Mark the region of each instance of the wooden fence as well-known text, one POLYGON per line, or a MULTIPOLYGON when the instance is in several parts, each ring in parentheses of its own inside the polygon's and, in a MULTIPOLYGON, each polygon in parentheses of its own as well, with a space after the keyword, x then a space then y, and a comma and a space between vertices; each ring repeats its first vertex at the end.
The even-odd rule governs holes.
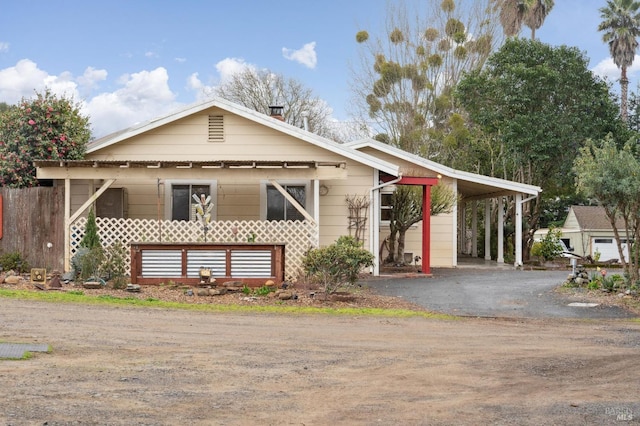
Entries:
POLYGON ((0 255, 7 253, 18 252, 31 267, 40 268, 46 268, 48 272, 53 269, 62 271, 64 266, 64 188, 50 187, 37 187, 33 188, 18 189, 0 188, 0 194, 2 198, 2 237, 0 241, 0 255))

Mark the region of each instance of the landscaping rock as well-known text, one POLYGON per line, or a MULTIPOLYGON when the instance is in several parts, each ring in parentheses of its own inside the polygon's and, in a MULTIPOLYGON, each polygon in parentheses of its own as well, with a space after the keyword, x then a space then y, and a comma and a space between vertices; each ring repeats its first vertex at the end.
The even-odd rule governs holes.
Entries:
POLYGON ((244 285, 245 284, 241 281, 227 281, 222 284, 223 287, 228 287, 226 288, 233 287, 237 287, 242 288, 244 285))
POLYGON ((23 278, 23 277, 16 275, 8 275, 10 276, 6 276, 4 282, 8 284, 18 284, 25 280, 23 278))
POLYGON ((282 291, 278 292, 277 296, 279 300, 289 300, 294 298, 294 293, 290 291, 282 291))

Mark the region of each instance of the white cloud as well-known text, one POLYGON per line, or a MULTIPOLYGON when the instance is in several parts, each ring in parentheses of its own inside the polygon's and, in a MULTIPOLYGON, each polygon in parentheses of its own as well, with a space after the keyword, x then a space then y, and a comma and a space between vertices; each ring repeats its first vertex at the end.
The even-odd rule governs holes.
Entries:
POLYGON ((254 65, 246 63, 242 58, 225 58, 217 63, 215 67, 218 73, 218 78, 211 78, 209 82, 206 83, 201 80, 199 73, 192 73, 187 79, 187 87, 190 91, 195 92, 197 100, 200 101, 210 98, 211 94, 215 92, 216 84, 221 84, 230 80, 232 76, 247 69, 255 69, 254 65))
POLYGON ((9 46, 10 46, 8 42, 1 42, 0 40, 0 53, 1 53, 9 51, 9 46))
POLYGON ((98 82, 106 80, 108 73, 106 70, 102 69, 99 70, 92 67, 87 67, 82 76, 77 77, 77 82, 81 89, 81 91, 88 94, 93 90, 98 87, 98 82))
POLYGON ((181 106, 181 104, 175 102, 176 95, 172 92, 168 84, 169 77, 165 68, 160 67, 150 71, 143 71, 120 77, 119 82, 123 87, 113 92, 99 94, 86 103, 86 110, 92 124, 94 137, 100 137, 112 132, 128 127, 137 122, 145 121, 165 114, 181 106))
MULTIPOLYGON (((612 82, 617 82, 620 78, 621 71, 615 64, 612 58, 608 57, 597 64, 592 70, 595 74, 612 82)), ((640 55, 635 55, 634 60, 632 66, 627 68, 627 74, 629 79, 633 78, 637 75, 640 70, 640 55)))
POLYGON ((36 92, 41 92, 48 88, 55 94, 59 96, 72 97, 77 100, 78 98, 77 84, 73 80, 71 74, 67 72, 63 73, 59 76, 51 76, 46 72, 38 68, 36 63, 27 59, 22 59, 14 66, 0 70, 0 101, 10 104, 16 104, 23 98, 30 98, 34 96, 36 92))
POLYGON ((311 69, 315 68, 317 64, 317 56, 315 50, 316 42, 311 42, 304 45, 301 49, 297 50, 289 49, 285 47, 282 48, 283 55, 286 59, 294 61, 299 63, 311 69))
POLYGON ((216 68, 220 76, 220 82, 223 83, 227 81, 234 75, 247 69, 255 69, 255 66, 252 65, 245 62, 244 59, 238 58, 226 58, 216 64, 216 68))
POLYGON ((175 61, 179 63, 184 63, 188 60, 185 58, 181 57, 178 57, 174 58, 175 61))

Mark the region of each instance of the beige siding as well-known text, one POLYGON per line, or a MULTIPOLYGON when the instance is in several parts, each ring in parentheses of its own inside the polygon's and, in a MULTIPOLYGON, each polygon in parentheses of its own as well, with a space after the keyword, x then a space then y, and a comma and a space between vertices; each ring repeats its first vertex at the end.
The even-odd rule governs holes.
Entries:
MULTIPOLYGON (((249 120, 217 109, 211 108, 100 150, 87 156, 88 159, 105 160, 201 161, 212 160, 347 161, 348 179, 319 182, 328 188, 328 193, 320 197, 320 246, 327 246, 341 236, 350 234, 347 201, 348 196, 370 196, 370 190, 374 183, 374 169, 343 157, 329 151, 249 120), (210 114, 224 116, 224 142, 208 142, 208 118, 210 114)), ((219 220, 260 220, 264 215, 261 208, 262 185, 259 180, 235 179, 218 174, 209 169, 207 181, 215 182, 214 216, 219 220)), ((156 219, 159 211, 163 219, 171 207, 165 205, 169 183, 161 182, 158 189, 158 182, 154 180, 116 181, 113 187, 126 187, 128 191, 128 217, 139 219, 156 219)), ((455 239, 453 233, 454 220, 452 215, 443 215, 432 218, 431 255, 431 266, 452 267, 455 239)), ((421 226, 421 222, 407 233, 406 250, 422 257, 421 226)), ((90 183, 73 183, 73 205, 77 208, 86 198, 90 192, 90 183)), ((376 151, 371 153, 384 160, 412 169, 417 166, 376 151)), ((313 188, 310 184, 307 196, 308 211, 312 211, 313 201, 312 194, 313 188)), ((364 233, 365 247, 369 247, 369 222, 364 233)), ((436 176, 433 171, 424 169, 421 174, 425 176, 436 176)), ((386 235, 384 229, 381 233, 381 242, 386 235)), ((367 214, 368 222, 372 214, 369 210, 367 214)))
MULTIPOLYGON (((192 160, 251 160, 346 161, 343 157, 246 119, 213 108, 177 121, 90 154, 87 158, 109 160, 155 160, 159 161, 192 160), (208 114, 224 114, 224 142, 208 142, 208 114)), ((324 181, 320 182, 329 188, 328 194, 320 197, 320 245, 332 244, 339 236, 350 234, 346 200, 347 195, 368 195, 373 182, 374 169, 349 160, 347 164, 349 179, 324 181)), ((214 202, 214 209, 218 220, 258 220, 265 214, 260 211, 261 182, 240 182, 228 179, 216 179, 217 196, 214 202)), ((129 218, 156 218, 158 210, 157 186, 155 181, 142 182, 116 182, 115 186, 127 185, 129 193, 129 218)), ((169 188, 161 184, 160 211, 164 214, 165 191, 169 188)), ((313 202, 311 185, 307 197, 308 210, 312 211, 313 202)), ((368 241, 368 227, 364 234, 368 241)))
POLYGON ((567 217, 563 226, 563 228, 572 229, 580 229, 577 219, 575 215, 571 209, 570 209, 567 217))
POLYGON ((224 114, 225 142, 207 142, 208 114, 220 114, 220 111, 212 110, 190 116, 119 143, 105 148, 87 157, 91 159, 140 161, 145 160, 170 161, 194 160, 306 160, 335 161, 340 160, 337 155, 307 143, 302 143, 297 139, 244 118, 229 114, 224 114))

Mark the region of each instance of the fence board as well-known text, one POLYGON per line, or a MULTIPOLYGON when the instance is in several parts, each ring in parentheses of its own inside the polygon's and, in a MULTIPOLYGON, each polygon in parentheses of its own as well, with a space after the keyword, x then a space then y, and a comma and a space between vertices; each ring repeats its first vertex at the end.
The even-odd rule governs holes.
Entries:
POLYGON ((2 225, 3 231, 0 241, 0 254, 15 252, 19 252, 31 267, 45 268, 49 271, 55 269, 62 271, 64 266, 64 189, 56 187, 37 187, 20 189, 0 188, 0 193, 3 199, 2 225), (47 249, 47 243, 51 243, 52 247, 47 249))

